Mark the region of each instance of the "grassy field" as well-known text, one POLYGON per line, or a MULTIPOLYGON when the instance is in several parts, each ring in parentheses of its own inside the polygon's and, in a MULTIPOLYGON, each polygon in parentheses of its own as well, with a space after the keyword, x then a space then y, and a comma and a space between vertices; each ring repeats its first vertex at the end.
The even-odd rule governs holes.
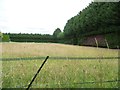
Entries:
MULTIPOLYGON (((62 60, 56 59, 58 60, 49 59, 48 60, 45 65, 42 69, 40 73, 37 77, 32 86, 34 88, 94 88, 98 87, 107 88, 111 88, 118 87, 118 86, 117 82, 102 83, 103 81, 112 80, 118 80, 118 59, 106 59, 86 60, 72 60, 66 59, 62 60), (83 83, 84 82, 100 82, 98 83, 81 84, 79 83, 83 83)), ((25 57, 46 57, 47 55, 51 57, 118 57, 118 52, 119 50, 106 49, 91 47, 77 46, 60 44, 46 43, 1 43, 2 47, 2 58, 13 58, 20 57, 18 58, 25 57)), ((40 66, 42 64, 43 60, 18 60, 14 61, 2 61, 2 87, 5 88, 20 88, 27 87, 32 78, 40 66)))

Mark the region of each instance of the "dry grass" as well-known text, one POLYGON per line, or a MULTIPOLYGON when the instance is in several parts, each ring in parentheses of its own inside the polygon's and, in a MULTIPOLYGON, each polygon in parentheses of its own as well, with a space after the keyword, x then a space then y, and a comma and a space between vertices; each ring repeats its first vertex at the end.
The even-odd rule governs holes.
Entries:
MULTIPOLYGON (((83 88, 81 87, 86 88, 86 87, 90 88, 101 87, 106 88, 104 87, 110 88, 117 87, 117 82, 109 83, 88 84, 82 84, 84 85, 78 84, 73 84, 75 83, 91 81, 99 81, 110 80, 114 80, 118 79, 118 61, 117 59, 109 60, 54 60, 48 59, 40 74, 39 74, 34 82, 32 87, 39 88, 83 88)), ((109 57, 118 57, 118 52, 119 50, 106 49, 90 47, 78 46, 66 45, 62 44, 44 43, 2 43, 2 54, 3 58, 16 57, 27 57, 42 56, 46 56, 48 55, 52 57, 53 56, 58 57, 56 56, 65 57, 99 57, 97 56, 104 57, 102 56, 109 57)), ((2 69, 3 71, 2 75, 3 81, 3 87, 6 88, 18 88, 27 87, 27 86, 31 79, 34 75, 43 61, 44 60, 22 60, 18 61, 2 61, 3 65, 2 69)))
POLYGON ((110 57, 109 56, 113 57, 118 56, 118 50, 111 50, 91 47, 77 46, 67 45, 61 44, 45 43, 2 43, 2 56, 5 57, 27 57, 42 56, 46 56, 48 55, 50 56, 54 56, 58 57, 56 56, 64 57, 62 56, 67 57, 94 57, 103 56, 104 58, 104 56, 108 57, 106 56, 110 57))

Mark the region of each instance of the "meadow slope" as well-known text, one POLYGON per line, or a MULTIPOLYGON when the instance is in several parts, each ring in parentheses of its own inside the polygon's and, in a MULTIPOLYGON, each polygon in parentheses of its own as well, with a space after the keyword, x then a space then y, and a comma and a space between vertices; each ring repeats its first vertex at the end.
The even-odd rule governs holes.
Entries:
POLYGON ((103 56, 109 57, 109 56, 113 57, 117 57, 118 55, 118 50, 109 49, 101 48, 92 47, 78 46, 69 45, 48 43, 2 43, 2 55, 3 59, 5 57, 30 57, 41 56, 45 56, 50 55, 48 56, 53 56, 58 57, 56 56, 65 57, 71 57, 69 56, 74 57, 96 57, 100 56, 105 57, 103 56))
MULTIPOLYGON (((48 59, 48 60, 45 65, 42 69, 40 73, 37 77, 32 86, 34 88, 114 88, 118 87, 116 80, 118 80, 118 59, 110 59, 82 60, 73 60, 65 59, 61 60, 57 59, 48 59), (95 83, 79 84, 85 82, 97 82, 99 83, 95 83), (116 81, 114 82, 109 82, 105 83, 104 81, 110 81, 108 80, 116 81)), ((51 57, 118 57, 118 51, 120 50, 107 49, 91 47, 77 46, 60 44, 50 43, 1 43, 2 47, 2 58, 6 58, 25 57, 36 57, 41 56, 45 57, 48 55, 51 57)), ((43 60, 13 60, 15 61, 9 60, 11 61, 2 61, 2 87, 5 88, 23 88, 27 87, 33 77, 40 66, 42 64, 43 60)))

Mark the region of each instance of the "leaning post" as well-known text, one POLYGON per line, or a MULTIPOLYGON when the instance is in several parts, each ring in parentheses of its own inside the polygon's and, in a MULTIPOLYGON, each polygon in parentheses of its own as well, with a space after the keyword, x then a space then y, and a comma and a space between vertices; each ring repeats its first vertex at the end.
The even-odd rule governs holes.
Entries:
POLYGON ((38 74, 41 70, 43 66, 49 57, 48 55, 40 67, 37 72, 28 86, 26 90, 30 90, 29 89, 34 81, 38 74))

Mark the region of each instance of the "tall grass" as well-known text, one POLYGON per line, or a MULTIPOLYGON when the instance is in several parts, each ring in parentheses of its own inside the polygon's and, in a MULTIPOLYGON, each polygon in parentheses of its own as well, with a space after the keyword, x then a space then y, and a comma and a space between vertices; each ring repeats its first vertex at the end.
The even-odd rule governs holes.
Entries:
MULTIPOLYGON (((88 82, 94 81, 96 82, 100 82, 100 80, 104 81, 111 80, 117 80, 118 78, 118 71, 117 60, 104 60, 101 65, 102 67, 102 71, 100 68, 99 61, 97 60, 94 61, 92 60, 55 60, 48 60, 33 84, 33 87, 42 88, 46 88, 53 87, 51 88, 64 87, 103 87, 109 87, 109 88, 113 87, 117 87, 117 82, 113 83, 103 83, 104 84, 100 85, 102 83, 93 84, 77 84, 75 83, 88 82)), ((25 61, 7 61, 3 62, 3 87, 17 88, 20 87, 27 87, 27 86, 38 69, 40 65, 43 61, 39 60, 34 60, 30 61, 29 60, 25 61)))
MULTIPOLYGON (((103 83, 102 84, 103 81, 112 80, 118 80, 118 61, 117 59, 109 60, 103 60, 105 59, 99 60, 67 60, 69 59, 61 60, 57 59, 57 60, 48 59, 48 60, 45 65, 42 69, 40 73, 37 77, 32 86, 34 88, 94 88, 98 87, 107 88, 113 88, 118 87, 117 82, 103 83), (86 84, 80 84, 78 83, 85 82, 90 82, 92 81, 98 82, 100 83, 86 84)), ((52 57, 52 56, 69 57, 118 57, 118 52, 119 50, 104 49, 100 48, 84 47, 67 45, 60 44, 44 43, 39 44, 37 43, 3 43, 2 46, 2 50, 3 58, 16 57, 25 57, 42 56, 46 56, 48 55, 52 57)), ((42 64, 43 60, 24 60, 16 61, 18 60, 14 61, 3 61, 2 64, 2 82, 3 88, 18 88, 27 87, 31 80, 40 66, 42 64)))

